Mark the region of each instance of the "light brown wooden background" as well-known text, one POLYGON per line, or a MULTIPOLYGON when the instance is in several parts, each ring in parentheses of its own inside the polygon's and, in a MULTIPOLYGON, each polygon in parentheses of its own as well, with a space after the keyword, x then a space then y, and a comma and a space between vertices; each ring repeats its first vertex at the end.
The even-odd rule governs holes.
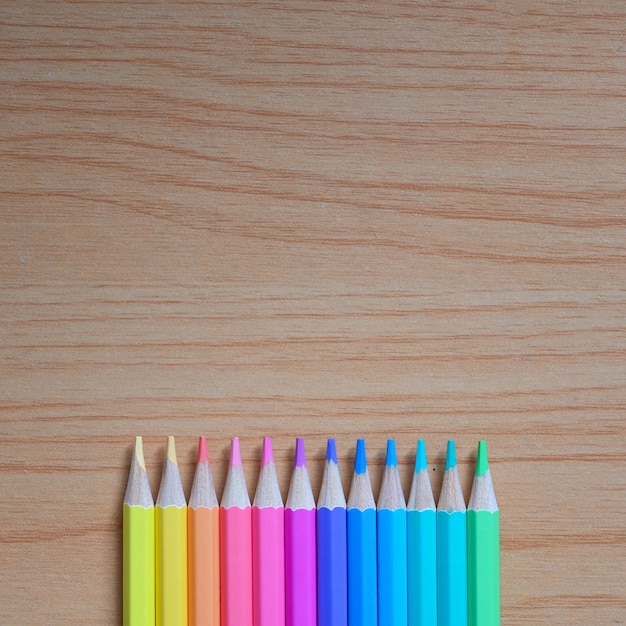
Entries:
POLYGON ((166 434, 175 434, 188 493, 197 435, 208 435, 215 477, 221 493, 230 436, 241 436, 250 492, 254 490, 262 435, 273 435, 285 496, 295 435, 305 435, 315 491, 319 488, 326 436, 336 435, 347 490, 356 436, 367 437, 373 483, 378 490, 386 437, 397 438, 407 495, 417 437, 425 437, 437 496, 447 438, 456 438, 467 496, 477 440, 487 437, 502 516, 502 612, 504 624, 626 624, 626 265, 626 5, 621 2, 325 2, 321 1, 176 3, 3 1, 0 10, 0 499, 0 621, 4 624, 119 624, 121 605, 120 511, 134 434, 144 434, 151 481, 156 493, 166 434))

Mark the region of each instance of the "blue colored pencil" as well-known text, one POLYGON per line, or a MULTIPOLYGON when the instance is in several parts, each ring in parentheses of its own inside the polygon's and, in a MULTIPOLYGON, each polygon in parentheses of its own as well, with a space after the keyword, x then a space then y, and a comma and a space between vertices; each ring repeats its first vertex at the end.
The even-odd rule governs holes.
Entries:
POLYGON ((346 503, 338 467, 335 439, 328 439, 325 468, 317 508, 317 580, 318 624, 325 626, 348 626, 347 572, 347 538, 346 503))
POLYGON ((438 626, 467 626, 468 620, 467 589, 467 543, 466 510, 457 466, 454 442, 448 441, 446 465, 437 511, 437 572, 438 626))
POLYGON ((407 507, 408 588, 408 626, 437 626, 437 590, 436 577, 437 565, 436 542, 436 508, 428 472, 424 440, 418 440, 413 479, 407 507))
POLYGON ((377 508, 378 584, 378 606, 379 626, 406 626, 408 618, 407 607, 407 537, 406 506, 397 466, 396 452, 394 440, 388 440, 386 462, 377 508))
POLYGON ((360 438, 357 442, 353 477, 347 507, 348 576, 348 612, 349 626, 378 626, 377 605, 376 505, 374 499, 367 466, 365 440, 360 438))

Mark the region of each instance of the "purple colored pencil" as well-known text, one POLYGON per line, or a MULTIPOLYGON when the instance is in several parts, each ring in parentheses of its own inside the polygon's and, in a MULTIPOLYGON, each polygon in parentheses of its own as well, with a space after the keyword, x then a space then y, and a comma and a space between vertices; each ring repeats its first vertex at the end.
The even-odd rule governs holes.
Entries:
POLYGON ((303 438, 297 438, 296 443, 296 451, 292 476, 285 511, 285 581, 286 603, 286 626, 317 626, 316 545, 316 507, 307 470, 303 438))

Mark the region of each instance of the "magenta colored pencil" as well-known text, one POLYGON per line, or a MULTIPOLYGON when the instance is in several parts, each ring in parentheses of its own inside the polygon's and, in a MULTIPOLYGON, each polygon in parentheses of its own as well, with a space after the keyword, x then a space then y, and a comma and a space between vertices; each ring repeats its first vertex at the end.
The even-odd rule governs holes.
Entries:
POLYGON ((317 626, 316 549, 316 507, 307 470, 303 438, 297 438, 296 443, 296 452, 292 477, 285 512, 285 580, 286 602, 286 626, 317 626))

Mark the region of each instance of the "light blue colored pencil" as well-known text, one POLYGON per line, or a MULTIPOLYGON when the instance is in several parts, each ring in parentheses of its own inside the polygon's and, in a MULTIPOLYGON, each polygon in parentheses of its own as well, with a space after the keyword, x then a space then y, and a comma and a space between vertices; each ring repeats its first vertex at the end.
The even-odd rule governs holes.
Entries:
POLYGON ((437 562, 436 539, 436 508, 428 471, 424 440, 418 441, 413 479, 407 507, 408 586, 408 626, 437 626, 437 562))
POLYGON ((397 464, 395 444, 394 440, 388 440, 386 462, 377 508, 378 606, 378 626, 407 626, 407 537, 406 504, 402 490, 397 464))
POLYGON ((446 465, 437 511, 437 598, 438 626, 467 626, 468 621, 467 586, 467 542, 466 509, 456 462, 454 441, 448 441, 446 465))
POLYGON ((365 440, 360 438, 357 442, 353 477, 347 505, 348 580, 348 626, 378 626, 377 605, 377 569, 376 506, 373 495, 366 460, 365 440))

